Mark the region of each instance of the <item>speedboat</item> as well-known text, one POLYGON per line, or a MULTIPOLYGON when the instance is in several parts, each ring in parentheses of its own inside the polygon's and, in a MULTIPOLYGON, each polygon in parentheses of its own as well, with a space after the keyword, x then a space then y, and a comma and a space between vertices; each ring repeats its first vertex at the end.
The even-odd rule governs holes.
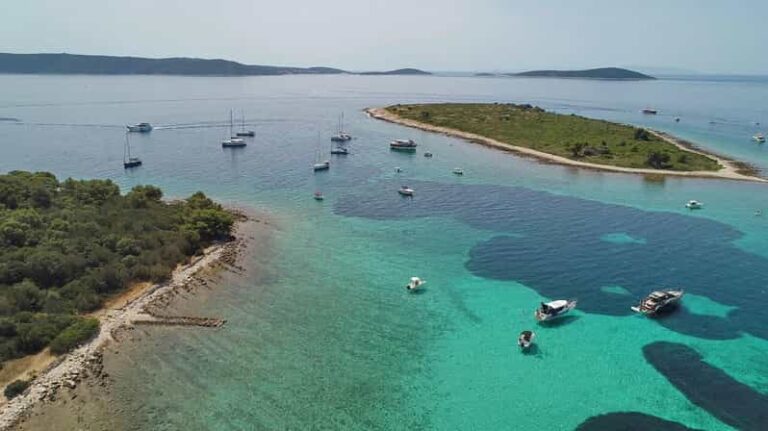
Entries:
POLYGON ((686 203, 685 207, 692 210, 695 209, 701 209, 703 208, 703 204, 700 202, 696 200, 691 200, 686 203))
POLYGON ((763 134, 759 133, 753 136, 753 140, 757 142, 758 143, 764 143, 766 140, 765 136, 763 134))
POLYGON ((137 157, 129 157, 128 159, 124 160, 124 168, 126 169, 140 166, 142 163, 141 159, 137 157))
POLYGON ((324 200, 324 195, 320 192, 318 191, 314 193, 314 198, 316 201, 320 201, 324 200))
POLYGON ((222 142, 222 147, 228 148, 237 147, 244 147, 247 145, 243 139, 238 137, 232 137, 223 141, 222 142))
POLYGON ((411 277, 410 282, 406 285, 406 289, 410 291, 414 291, 418 289, 423 285, 427 282, 426 281, 421 279, 418 277, 411 277))
POLYGON ((452 174, 458 175, 460 176, 464 174, 464 173, 463 169, 459 168, 454 168, 452 172, 454 173, 452 174))
POLYGON ((398 139, 390 142, 390 149, 398 151, 402 151, 415 152, 417 145, 413 140, 409 139, 405 140, 406 139, 398 139))
POLYGON ((315 163, 313 166, 313 170, 316 171, 328 170, 330 166, 330 162, 329 161, 325 161, 320 163, 315 163))
POLYGON ((142 122, 144 123, 139 123, 134 125, 130 125, 126 126, 129 132, 137 132, 144 133, 152 131, 153 128, 150 123, 148 123, 142 122))
POLYGON ((659 112, 656 109, 646 108, 642 110, 643 115, 644 114, 651 115, 655 115, 659 112))
POLYGON ((632 311, 647 315, 651 315, 655 314, 664 308, 678 302, 684 294, 684 290, 665 290, 663 291, 654 291, 641 301, 639 305, 631 307, 632 311))
POLYGON ((433 154, 430 152, 425 152, 424 155, 424 157, 429 158, 433 157, 433 154))
POLYGON ((414 192, 415 191, 411 188, 407 186, 402 186, 397 192, 404 196, 413 196, 414 192))
POLYGON ((539 308, 536 309, 535 316, 538 321, 547 321, 561 316, 575 308, 577 304, 577 300, 554 300, 546 303, 542 302, 539 308))
POLYGON ((332 148, 330 152, 333 155, 348 155, 349 153, 348 149, 341 147, 334 147, 336 148, 332 148))
POLYGON ((526 350, 532 345, 535 338, 535 332, 527 330, 521 332, 518 338, 518 344, 522 350, 526 350))

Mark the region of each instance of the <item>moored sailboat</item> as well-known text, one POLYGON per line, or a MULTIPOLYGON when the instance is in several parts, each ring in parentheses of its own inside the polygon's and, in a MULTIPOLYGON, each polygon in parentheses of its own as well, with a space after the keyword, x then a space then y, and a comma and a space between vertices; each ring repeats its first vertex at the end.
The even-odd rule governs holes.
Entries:
POLYGON ((124 157, 123 164, 125 169, 133 168, 142 165, 142 162, 140 158, 131 156, 130 145, 128 133, 125 134, 124 157))

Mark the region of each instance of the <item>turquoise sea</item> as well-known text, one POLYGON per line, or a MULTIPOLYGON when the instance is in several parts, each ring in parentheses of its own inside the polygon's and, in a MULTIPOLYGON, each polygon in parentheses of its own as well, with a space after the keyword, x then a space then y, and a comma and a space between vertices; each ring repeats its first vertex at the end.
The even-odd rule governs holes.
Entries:
POLYGON ((551 110, 653 127, 691 140, 705 148, 747 161, 768 173, 768 148, 749 141, 754 133, 768 130, 768 80, 665 79, 645 82, 609 82, 518 78, 311 76, 226 78, 62 76, 0 76, 0 170, 47 170, 61 177, 110 178, 126 189, 138 184, 154 183, 176 198, 201 190, 221 201, 249 206, 267 214, 275 231, 256 242, 260 251, 246 258, 246 275, 225 274, 220 287, 186 301, 186 310, 229 319, 223 330, 153 329, 138 347, 121 355, 114 395, 124 405, 129 429, 175 430, 306 429, 392 430, 615 429, 628 422, 646 429, 767 429, 768 417, 768 187, 762 184, 702 179, 658 178, 596 172, 540 163, 458 140, 369 119, 361 109, 397 103, 461 101, 532 103, 551 110), (652 289, 674 286, 686 289, 684 305, 676 312, 655 320, 633 315, 628 308, 652 289), (317 145, 327 152, 338 115, 344 111, 352 155, 332 158, 329 172, 312 173, 317 145), (532 312, 541 300, 578 297, 579 309, 556 325, 535 324, 532 312), (222 150, 230 108, 243 111, 256 135, 243 150, 222 150), (144 166, 126 173, 121 166, 124 124, 149 121, 157 127, 149 134, 131 136, 134 153, 144 159, 144 166), (388 141, 400 137, 416 139, 420 149, 415 156, 389 152, 388 141), (537 350, 523 355, 516 346, 517 334, 526 328, 537 331, 537 350), (402 286, 415 274, 429 281, 422 294, 408 294, 402 286), (706 208, 692 213, 683 207, 688 199, 702 200, 706 208), (412 200, 396 194, 403 183, 417 190, 412 200), (642 116, 645 106, 659 109, 658 116, 642 116), (323 203, 311 199, 317 189, 326 194, 323 203), (463 178, 450 173, 455 166, 465 169, 463 178))

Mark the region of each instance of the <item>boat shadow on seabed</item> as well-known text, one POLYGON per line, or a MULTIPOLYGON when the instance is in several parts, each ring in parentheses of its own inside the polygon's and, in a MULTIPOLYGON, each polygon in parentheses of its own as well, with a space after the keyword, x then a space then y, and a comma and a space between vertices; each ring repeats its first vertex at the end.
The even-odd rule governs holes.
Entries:
POLYGON ((543 327, 550 327, 554 328, 564 326, 574 322, 580 319, 580 316, 572 315, 566 315, 552 320, 542 321, 538 322, 539 325, 543 327))

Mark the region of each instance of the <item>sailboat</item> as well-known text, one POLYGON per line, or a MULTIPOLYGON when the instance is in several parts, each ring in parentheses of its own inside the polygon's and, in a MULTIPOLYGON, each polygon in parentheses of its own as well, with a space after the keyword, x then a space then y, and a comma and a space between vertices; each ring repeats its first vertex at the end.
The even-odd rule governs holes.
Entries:
POLYGON ((343 129, 343 125, 344 115, 342 111, 339 119, 338 132, 331 137, 331 141, 336 142, 346 142, 352 139, 351 135, 347 134, 343 129))
POLYGON ((316 153, 316 160, 313 166, 313 170, 317 172, 318 171, 328 170, 330 167, 330 161, 326 160, 321 162, 320 141, 320 137, 318 132, 318 145, 316 153))
POLYGON ((243 112, 242 114, 242 120, 241 131, 237 132, 235 136, 242 137, 254 137, 256 133, 252 130, 246 130, 245 127, 245 117, 243 112))
POLYGON ((128 133, 125 134, 124 159, 124 168, 127 169, 137 167, 142 165, 142 161, 137 157, 132 157, 130 151, 130 144, 128 136, 128 133))
POLYGON ((233 129, 233 112, 234 111, 230 110, 230 125, 229 129, 230 133, 230 138, 222 141, 222 147, 228 148, 229 147, 242 147, 246 146, 245 141, 241 138, 235 136, 233 129))

